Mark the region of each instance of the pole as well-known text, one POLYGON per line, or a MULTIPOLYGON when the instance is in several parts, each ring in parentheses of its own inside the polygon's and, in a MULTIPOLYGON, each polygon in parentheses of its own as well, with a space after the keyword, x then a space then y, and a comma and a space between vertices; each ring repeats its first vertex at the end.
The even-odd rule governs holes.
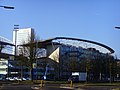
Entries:
POLYGON ((120 27, 116 26, 118 27, 114 27, 117 29, 120 29, 120 27))
POLYGON ((0 6, 1 7, 5 8, 6 9, 14 9, 14 7, 10 6, 0 6))
POLYGON ((73 87, 73 81, 71 79, 70 83, 70 87, 73 87))
POLYGON ((19 28, 19 25, 14 25, 15 37, 15 58, 13 59, 16 59, 17 51, 17 32, 19 28))
MULTIPOLYGON (((14 34, 15 38, 14 36, 15 42, 15 52, 14 57, 15 55, 14 60, 16 60, 17 52, 17 32, 19 28, 17 27, 20 25, 14 25, 14 31, 15 33, 14 34)), ((18 75, 16 76, 19 76, 19 72, 20 72, 18 68, 18 75)), ((18 79, 18 83, 19 85, 19 81, 18 79)))
POLYGON ((108 53, 109 65, 109 72, 110 78, 109 82, 111 83, 111 81, 112 75, 111 77, 112 73, 111 68, 112 64, 111 61, 111 57, 108 53))
MULTIPOLYGON (((38 79, 38 64, 37 66, 38 63, 36 58, 36 82, 38 79)), ((38 40, 36 43, 36 51, 38 48, 38 40)))

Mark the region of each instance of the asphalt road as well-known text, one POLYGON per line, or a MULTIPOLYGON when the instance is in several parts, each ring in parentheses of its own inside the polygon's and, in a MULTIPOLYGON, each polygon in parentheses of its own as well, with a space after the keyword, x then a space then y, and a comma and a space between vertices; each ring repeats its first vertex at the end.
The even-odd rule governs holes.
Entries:
POLYGON ((41 87, 37 85, 38 86, 34 85, 20 85, 8 84, 4 84, 0 86, 0 90, 70 90, 70 88, 65 88, 58 86, 60 85, 55 86, 51 85, 53 86, 47 86, 41 87))
POLYGON ((116 90, 114 89, 120 90, 120 86, 80 86, 78 87, 73 88, 76 90, 116 90))
POLYGON ((19 85, 7 84, 2 84, 4 85, 0 86, 0 90, 32 90, 31 87, 31 85, 19 85))
POLYGON ((49 84, 51 85, 46 85, 43 87, 38 86, 40 85, 21 85, 15 84, 17 85, 13 84, 4 84, 0 86, 0 90, 115 90, 117 87, 117 90, 120 90, 120 86, 76 86, 72 88, 63 86, 56 84, 58 85, 49 84))

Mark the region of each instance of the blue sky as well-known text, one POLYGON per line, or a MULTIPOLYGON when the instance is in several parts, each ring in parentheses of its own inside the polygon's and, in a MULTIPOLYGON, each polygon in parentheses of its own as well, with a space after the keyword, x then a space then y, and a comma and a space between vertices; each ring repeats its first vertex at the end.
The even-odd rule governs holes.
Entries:
POLYGON ((0 5, 4 5, 13 6, 16 8, 13 10, 8 10, 1 8, 0 9, 0 36, 3 36, 11 40, 12 40, 12 32, 15 24, 21 25, 18 27, 23 28, 30 27, 34 28, 36 32, 40 39, 46 39, 58 36, 62 36, 79 38, 84 39, 96 41, 104 44, 109 46, 115 50, 115 54, 119 57, 120 57, 120 39, 119 41, 120 35, 120 30, 115 29, 114 27, 116 26, 120 26, 120 0, 0 0, 0 5))

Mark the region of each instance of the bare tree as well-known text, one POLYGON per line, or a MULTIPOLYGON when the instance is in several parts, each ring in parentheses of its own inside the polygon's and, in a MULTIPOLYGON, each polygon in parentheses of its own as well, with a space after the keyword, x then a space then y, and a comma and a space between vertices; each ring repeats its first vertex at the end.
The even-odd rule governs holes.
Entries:
MULTIPOLYGON (((27 45, 25 41, 23 41, 23 45, 20 46, 20 50, 21 48, 20 52, 18 49, 19 54, 22 56, 27 57, 27 62, 28 65, 30 69, 30 77, 32 82, 33 80, 33 63, 35 63, 37 58, 39 55, 41 53, 39 48, 38 47, 38 41, 39 41, 35 33, 34 32, 31 36, 31 38, 30 36, 27 42, 28 42, 27 45)), ((26 63, 26 62, 24 62, 22 63, 26 63)), ((21 59, 21 61, 22 61, 22 60, 21 59)))

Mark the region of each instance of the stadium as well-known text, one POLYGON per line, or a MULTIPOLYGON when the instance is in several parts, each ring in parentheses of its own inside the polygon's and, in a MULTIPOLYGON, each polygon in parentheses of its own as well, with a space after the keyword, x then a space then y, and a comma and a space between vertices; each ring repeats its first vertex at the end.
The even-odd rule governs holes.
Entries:
MULTIPOLYGON (((112 76, 114 77, 115 72, 114 67, 115 69, 115 63, 114 59, 112 55, 114 52, 114 50, 108 46, 97 42, 88 40, 75 38, 63 37, 56 37, 54 38, 53 38, 32 43, 35 46, 40 50, 35 62, 33 62, 33 65, 35 65, 33 68, 33 79, 38 80, 44 77, 48 80, 66 80, 71 76, 72 72, 82 72, 87 74, 87 80, 90 81, 108 81, 112 76)), ((5 59, 8 60, 9 65, 7 64, 6 63, 8 71, 9 69, 8 73, 6 70, 5 76, 16 77, 16 76, 20 77, 21 73, 22 73, 23 77, 28 78, 30 77, 30 74, 28 66, 24 66, 23 72, 22 72, 21 71, 21 66, 17 66, 13 63, 16 63, 16 61, 11 61, 14 59, 11 59, 7 56, 14 56, 14 55, 6 53, 6 57, 2 57, 3 55, 0 57, 5 59)), ((12 47, 15 46, 12 42, 5 38, 1 37, 0 44, 1 42, 1 47, 4 45, 12 47)), ((23 45, 19 45, 18 48, 22 46, 28 46, 31 44, 27 44, 23 45)), ((0 53, 3 54, 2 52, 0 53)), ((1 50, 2 51, 2 47, 1 50)))
MULTIPOLYGON (((36 46, 42 50, 42 55, 39 56, 39 59, 37 59, 37 67, 38 67, 35 71, 37 72, 33 75, 38 79, 44 76, 45 75, 48 80, 66 80, 71 76, 72 72, 87 72, 89 81, 95 80, 93 81, 102 80, 107 80, 111 75, 109 71, 109 64, 114 61, 113 58, 112 54, 114 53, 114 50, 111 48, 103 44, 93 41, 81 39, 76 38, 60 37, 57 37, 49 39, 42 41, 40 41, 36 43, 33 44, 38 45, 36 46), (42 72, 40 73, 36 73, 41 70, 42 72)), ((27 47, 27 44, 26 45, 27 47)))

